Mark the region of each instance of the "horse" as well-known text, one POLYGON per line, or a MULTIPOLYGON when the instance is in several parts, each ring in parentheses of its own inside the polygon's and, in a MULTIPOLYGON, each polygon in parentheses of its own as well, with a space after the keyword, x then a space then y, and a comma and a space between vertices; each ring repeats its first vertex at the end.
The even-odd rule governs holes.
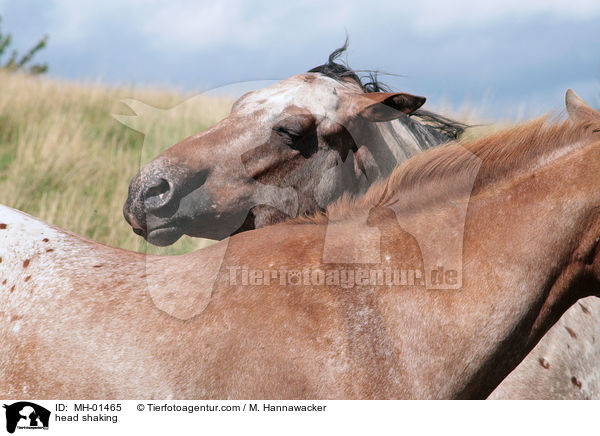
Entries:
MULTIPOLYGON (((422 149, 426 149, 448 140, 459 133, 464 126, 438 116, 436 128, 424 127, 398 112, 395 121, 374 123, 380 131, 367 130, 365 124, 360 125, 361 132, 349 136, 345 127, 327 135, 322 125, 310 134, 317 139, 319 151, 306 159, 305 155, 289 158, 301 160, 300 167, 290 177, 289 166, 284 153, 295 153, 281 142, 279 127, 275 126, 268 144, 247 151, 249 142, 245 140, 242 173, 246 175, 249 163, 260 161, 267 171, 242 182, 250 192, 244 201, 251 199, 240 209, 235 210, 237 196, 222 188, 226 183, 217 176, 213 179, 224 197, 211 205, 212 211, 207 212, 207 190, 196 190, 193 168, 202 166, 189 150, 207 148, 209 143, 217 143, 228 152, 231 141, 224 143, 211 132, 192 137, 174 146, 164 157, 160 156, 134 178, 123 212, 135 231, 147 237, 147 216, 152 222, 167 223, 167 230, 174 238, 186 231, 197 236, 220 237, 233 233, 274 224, 298 213, 306 215, 322 209, 346 192, 359 196, 376 180, 386 175, 392 167, 422 149), (174 199, 173 216, 169 218, 169 208, 165 206, 166 217, 154 218, 152 207, 145 209, 144 200, 151 206, 153 197, 143 193, 143 174, 172 174, 171 153, 176 156, 175 161, 181 161, 180 156, 186 156, 185 173, 192 171, 190 187, 186 188, 178 177, 164 185, 179 187, 183 197, 192 192, 200 197, 201 213, 186 213, 195 207, 192 200, 183 200, 188 206, 182 207, 174 199), (320 178, 323 167, 316 163, 333 157, 337 160, 333 168, 338 174, 320 178), (357 164, 365 160, 355 160, 353 151, 372 156, 371 165, 357 171, 357 164), (350 150, 349 158, 342 162, 339 150, 350 150), (390 149, 394 155, 393 159, 386 158, 390 154, 377 151, 390 149), (327 147, 345 141, 349 143, 341 147, 327 147), (233 221, 230 213, 220 212, 235 209, 233 221), (366 142, 354 141, 361 134, 366 142), (322 195, 321 186, 326 186, 327 195, 322 195), (240 219, 245 215, 246 219, 240 228, 240 219), (219 236, 213 232, 218 228, 222 230, 219 236), (356 143, 365 145, 357 150, 356 143), (260 202, 266 199, 265 204, 251 205, 260 202)), ((537 347, 532 354, 493 394, 492 398, 596 398, 600 396, 600 375, 594 364, 600 350, 593 346, 598 330, 593 314, 600 313, 600 302, 591 298, 571 310, 537 347)), ((283 93, 291 93, 285 104, 292 104, 294 99, 302 100, 302 95, 308 96, 303 108, 314 114, 327 112, 326 119, 353 119, 347 113, 338 115, 324 109, 319 96, 326 92, 322 86, 330 86, 330 78, 347 87, 359 87, 359 92, 379 92, 381 88, 376 79, 366 84, 349 68, 334 61, 345 50, 346 45, 330 56, 328 63, 299 78, 300 82, 315 74, 326 83, 314 80, 300 89, 296 77, 281 83, 273 90, 262 90, 243 97, 233 105, 232 118, 239 107, 250 106, 249 113, 268 107, 283 93)), ((571 93, 567 105, 577 115, 577 107, 588 107, 571 93)), ((226 158, 219 155, 213 164, 229 171, 230 167, 218 163, 232 160, 229 153, 226 158)), ((211 160, 215 154, 207 151, 202 157, 211 160)), ((251 121, 263 123, 267 114, 251 121)), ((307 145, 297 137, 301 149, 307 145)), ((237 190, 238 183, 234 181, 232 189, 237 190)), ((159 223, 158 232, 164 231, 159 223)), ((287 120, 293 124, 298 120, 287 120)))
POLYGON ((486 398, 523 359, 561 316, 581 298, 599 294, 600 191, 596 176, 600 168, 600 119, 597 115, 576 122, 539 120, 462 145, 456 144, 424 151, 399 165, 390 176, 372 186, 362 198, 343 198, 328 208, 326 213, 237 234, 208 247, 182 256, 148 256, 95 243, 5 207, 0 207, 0 351, 0 396, 7 398, 214 398, 324 399, 359 398, 486 398), (354 263, 330 263, 322 259, 326 242, 334 252, 362 252, 374 231, 379 236, 379 259, 358 269, 354 263), (440 266, 462 264, 457 288, 457 271, 446 271, 447 289, 431 289, 428 284, 430 272, 422 241, 433 235, 440 266), (411 272, 390 279, 379 277, 386 270, 411 272), (465 210, 464 220, 457 220, 456 210, 465 210), (460 234, 461 250, 455 250, 456 234, 460 234), (336 238, 326 241, 330 228, 336 238))
POLYGON ((183 234, 213 239, 222 239, 235 233, 277 223, 290 218, 322 211, 343 193, 363 194, 373 182, 388 175, 398 163, 420 151, 449 141, 462 132, 464 125, 420 108, 426 98, 403 93, 383 92, 387 89, 373 76, 365 83, 355 71, 335 61, 348 47, 348 41, 330 55, 327 63, 263 89, 247 93, 234 103, 230 115, 207 130, 182 140, 145 165, 131 181, 123 213, 134 232, 156 245, 170 245, 183 234))
MULTIPOLYGON (((573 306, 548 333, 529 355, 500 385, 489 398, 498 399, 600 399, 600 372, 597 367, 600 356, 600 347, 596 344, 597 336, 600 331, 599 319, 600 309, 600 301, 593 296, 579 301, 577 305, 573 306)), ((575 122, 598 119, 600 115, 592 109, 573 91, 569 90, 566 95, 566 108, 569 115, 575 122)))

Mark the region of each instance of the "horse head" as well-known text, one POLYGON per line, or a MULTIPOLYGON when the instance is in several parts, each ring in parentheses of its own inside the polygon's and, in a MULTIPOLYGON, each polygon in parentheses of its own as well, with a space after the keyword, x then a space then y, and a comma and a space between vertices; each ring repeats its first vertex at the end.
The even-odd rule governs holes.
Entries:
POLYGON ((424 148, 448 141, 451 137, 432 127, 421 124, 405 115, 414 112, 425 102, 425 98, 403 93, 379 92, 380 87, 363 85, 358 77, 350 70, 333 62, 338 53, 334 52, 328 64, 289 78, 263 89, 247 93, 234 103, 230 115, 207 130, 187 138, 168 149, 142 168, 132 181, 123 212, 134 231, 156 245, 172 244, 183 234, 220 240, 235 233, 277 223, 291 217, 314 213, 324 209, 344 193, 363 194, 371 183, 389 173, 399 162, 424 148), (403 123, 382 133, 382 125, 400 118, 403 123))

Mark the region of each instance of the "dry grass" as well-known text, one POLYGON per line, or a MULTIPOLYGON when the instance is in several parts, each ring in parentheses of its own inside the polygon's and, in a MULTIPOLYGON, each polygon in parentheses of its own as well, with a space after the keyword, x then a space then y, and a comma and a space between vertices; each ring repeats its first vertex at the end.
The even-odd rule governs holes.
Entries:
POLYGON ((129 181, 146 161, 174 143, 213 124, 229 112, 231 100, 196 97, 193 104, 181 104, 175 110, 161 111, 134 106, 136 110, 145 112, 143 117, 133 119, 137 129, 149 133, 145 135, 121 124, 111 114, 134 114, 121 100, 129 97, 159 108, 169 108, 180 104, 187 97, 173 92, 147 89, 115 89, 97 85, 78 85, 18 74, 0 73, 0 203, 22 210, 50 223, 104 243, 128 249, 172 254, 190 251, 207 244, 207 241, 184 237, 176 244, 166 249, 148 248, 141 238, 134 235, 122 216, 122 204, 126 197, 129 181))

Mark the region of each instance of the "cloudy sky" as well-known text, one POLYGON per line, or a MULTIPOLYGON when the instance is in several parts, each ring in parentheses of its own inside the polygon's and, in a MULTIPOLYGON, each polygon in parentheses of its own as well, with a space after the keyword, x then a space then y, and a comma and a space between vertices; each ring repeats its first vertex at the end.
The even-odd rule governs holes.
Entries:
POLYGON ((430 105, 457 108, 467 104, 495 118, 527 116, 562 108, 564 91, 571 86, 594 106, 600 107, 600 2, 596 0, 525 0, 481 1, 477 0, 361 1, 300 1, 287 3, 280 1, 177 1, 105 0, 101 1, 49 0, 0 0, 1 29, 13 33, 16 48, 25 50, 46 33, 50 35, 49 46, 37 59, 49 63, 51 76, 80 80, 100 80, 112 84, 145 84, 166 85, 188 91, 199 91, 238 82, 282 78, 304 71, 324 62, 329 52, 343 43, 346 30, 350 37, 349 64, 356 69, 376 69, 400 75, 383 78, 392 88, 427 96, 430 105))

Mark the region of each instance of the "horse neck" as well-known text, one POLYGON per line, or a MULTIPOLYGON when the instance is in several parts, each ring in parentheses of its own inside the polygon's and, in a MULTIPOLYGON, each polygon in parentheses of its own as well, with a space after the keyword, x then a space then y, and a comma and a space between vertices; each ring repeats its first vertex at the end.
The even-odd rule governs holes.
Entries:
POLYGON ((583 149, 574 151, 544 166, 505 181, 482 190, 470 200, 464 238, 465 281, 468 285, 474 278, 479 281, 483 270, 492 274, 471 288, 477 295, 473 295, 490 315, 480 320, 486 327, 486 335, 497 334, 494 344, 483 352, 480 367, 458 395, 460 397, 487 396, 493 389, 534 347, 542 337, 579 298, 598 294, 598 266, 600 262, 597 246, 600 235, 600 214, 595 206, 600 200, 600 189, 592 183, 600 169, 600 155, 597 144, 591 144, 583 149))
MULTIPOLYGON (((598 293, 599 260, 595 249, 600 235, 600 220, 597 206, 600 202, 600 189, 595 182, 600 171, 600 144, 588 136, 574 134, 570 140, 552 147, 546 140, 570 136, 556 133, 550 135, 530 135, 541 149, 538 154, 526 149, 520 141, 511 145, 508 134, 495 139, 491 145, 499 149, 505 139, 514 171, 504 163, 508 156, 488 148, 477 151, 484 160, 480 167, 475 165, 479 158, 471 153, 464 162, 453 150, 439 150, 417 156, 384 184, 375 187, 362 199, 348 205, 340 203, 328 211, 329 219, 344 224, 344 216, 360 220, 365 211, 370 211, 371 226, 376 223, 374 211, 388 209, 395 212, 384 222, 399 227, 398 235, 407 234, 411 237, 395 238, 393 232, 381 238, 382 249, 397 254, 404 263, 422 259, 424 276, 442 264, 445 270, 462 271, 462 289, 423 297, 423 289, 415 289, 415 298, 420 302, 410 312, 408 293, 389 296, 400 311, 407 311, 412 321, 422 306, 423 324, 405 324, 401 327, 441 352, 436 356, 432 350, 432 359, 446 359, 447 365, 456 365, 456 385, 441 387, 437 390, 449 396, 485 398, 528 353, 565 311, 579 298, 598 293), (462 164, 458 167, 443 172, 445 160, 462 164), (458 325, 457 331, 447 331, 447 325, 458 325), (452 342, 452 351, 439 344, 452 342), (437 154, 446 156, 441 160, 431 159, 437 154), (438 326, 432 330, 430 324, 438 322, 438 326)), ((364 246, 364 232, 353 232, 360 235, 357 245, 364 246)), ((423 377, 433 377, 438 368, 433 365, 432 372, 423 377)))
MULTIPOLYGON (((407 116, 403 116, 397 119, 388 122, 376 123, 373 129, 367 128, 368 136, 364 139, 359 133, 358 137, 361 143, 368 144, 368 148, 374 160, 376 168, 371 171, 378 176, 370 179, 388 176, 396 166, 419 152, 447 142, 452 138, 443 134, 431 127, 422 124, 407 116)), ((366 177, 369 178, 369 172, 366 177)))

